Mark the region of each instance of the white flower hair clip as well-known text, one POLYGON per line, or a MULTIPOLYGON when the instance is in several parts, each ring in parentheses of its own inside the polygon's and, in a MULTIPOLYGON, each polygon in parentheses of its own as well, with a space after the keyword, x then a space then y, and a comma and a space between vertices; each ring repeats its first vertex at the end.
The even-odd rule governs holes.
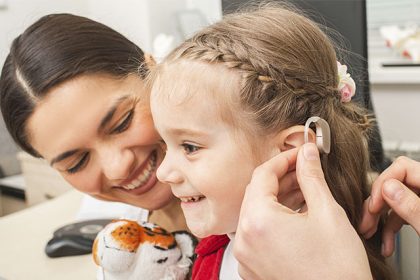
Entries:
POLYGON ((349 73, 347 73, 347 67, 346 65, 342 65, 341 63, 337 61, 337 65, 339 78, 339 82, 338 89, 341 95, 341 102, 345 103, 350 102, 352 97, 355 95, 356 89, 356 85, 354 81, 351 77, 349 73))

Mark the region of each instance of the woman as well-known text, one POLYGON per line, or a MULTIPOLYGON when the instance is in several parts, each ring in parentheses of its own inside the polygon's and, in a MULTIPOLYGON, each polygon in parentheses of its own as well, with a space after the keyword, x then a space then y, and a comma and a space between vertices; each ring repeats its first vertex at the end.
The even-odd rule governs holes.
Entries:
POLYGON ((187 229, 178 201, 172 195, 169 187, 157 181, 155 171, 163 156, 163 151, 159 143, 159 136, 154 129, 148 106, 148 90, 144 81, 148 71, 143 51, 119 33, 101 24, 85 18, 66 14, 44 16, 31 26, 22 34, 14 40, 3 67, 0 81, 1 109, 7 128, 15 141, 23 150, 34 156, 43 158, 77 189, 99 199, 123 202, 151 210, 150 221, 158 223, 169 230, 187 229))

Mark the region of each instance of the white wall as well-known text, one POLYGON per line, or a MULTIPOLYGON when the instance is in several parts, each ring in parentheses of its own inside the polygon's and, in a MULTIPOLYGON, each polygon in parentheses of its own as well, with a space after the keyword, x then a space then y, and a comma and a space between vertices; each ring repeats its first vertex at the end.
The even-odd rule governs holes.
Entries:
MULTIPOLYGON (((377 84, 372 86, 371 90, 372 94, 372 99, 374 103, 376 115, 381 132, 384 141, 393 142, 393 141, 402 142, 415 142, 420 143, 420 127, 419 123, 420 117, 420 112, 419 108, 420 104, 420 84, 405 85, 403 84, 377 84)), ((420 67, 419 69, 419 76, 420 74, 420 67)))
POLYGON ((214 22, 221 19, 222 15, 221 6, 221 1, 213 0, 125 0, 118 2, 107 0, 88 0, 89 6, 89 17, 108 25, 126 36, 135 43, 139 45, 145 52, 153 52, 153 41, 159 33, 163 33, 174 36, 176 44, 182 41, 178 32, 175 17, 175 13, 186 9, 198 9, 204 14, 208 22, 214 22))
POLYGON ((124 0, 120 1, 104 0, 87 0, 89 13, 88 17, 107 25, 124 35, 143 49, 149 52, 151 47, 150 30, 150 17, 149 8, 150 0, 124 0))
POLYGON ((86 15, 88 11, 88 6, 87 1, 81 0, 62 0, 58 1, 44 0, 8 0, 6 8, 0 9, 0 60, 2 65, 8 51, 12 40, 21 33, 27 27, 42 16, 51 13, 57 13, 61 12, 74 13, 81 15, 86 15))

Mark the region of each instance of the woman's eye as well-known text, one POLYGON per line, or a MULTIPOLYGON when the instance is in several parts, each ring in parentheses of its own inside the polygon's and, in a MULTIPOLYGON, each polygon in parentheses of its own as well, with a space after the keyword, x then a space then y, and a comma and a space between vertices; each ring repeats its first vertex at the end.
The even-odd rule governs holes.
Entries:
POLYGON ((182 146, 184 150, 187 155, 197 152, 199 149, 200 151, 200 147, 197 146, 192 144, 185 143, 180 146, 182 146))
POLYGON ((126 130, 129 126, 134 115, 134 109, 130 111, 126 114, 126 115, 124 119, 111 131, 111 134, 117 134, 122 132, 126 130))
POLYGON ((70 174, 73 174, 81 170, 86 164, 89 158, 89 153, 85 153, 77 163, 73 166, 67 169, 66 172, 70 174))

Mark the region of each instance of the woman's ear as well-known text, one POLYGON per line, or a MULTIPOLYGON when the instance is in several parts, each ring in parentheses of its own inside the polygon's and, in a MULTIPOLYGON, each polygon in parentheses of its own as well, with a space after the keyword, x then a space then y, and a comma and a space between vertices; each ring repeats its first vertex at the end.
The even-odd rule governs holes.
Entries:
MULTIPOLYGON (((281 151, 283 151, 291 149, 302 146, 305 142, 304 141, 304 134, 305 126, 301 125, 296 125, 283 130, 279 133, 277 135, 275 138, 276 144, 281 151)), ((315 132, 311 129, 308 129, 308 141, 315 144, 316 136, 315 132)))

